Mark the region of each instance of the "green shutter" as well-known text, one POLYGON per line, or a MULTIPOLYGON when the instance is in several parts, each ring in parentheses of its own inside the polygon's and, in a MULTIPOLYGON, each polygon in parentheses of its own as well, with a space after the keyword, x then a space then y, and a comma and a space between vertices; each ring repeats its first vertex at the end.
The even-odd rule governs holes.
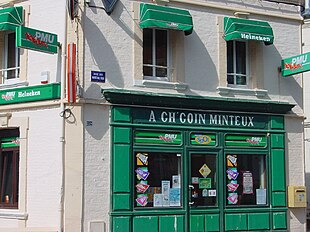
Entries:
POLYGON ((248 215, 248 229, 251 230, 269 230, 270 228, 270 218, 269 213, 253 213, 248 215))
POLYGON ((131 222, 130 217, 113 217, 112 220, 112 232, 131 232, 131 225, 130 227, 131 222))
POLYGON ((184 216, 181 216, 174 215, 170 216, 160 216, 159 219, 159 231, 176 232, 184 232, 185 230, 184 220, 184 216))
POLYGON ((158 220, 159 220, 157 216, 142 216, 140 217, 134 217, 133 220, 133 232, 158 232, 159 230, 158 223, 159 225, 158 220))
POLYGON ((130 160, 131 158, 130 147, 129 145, 121 144, 116 144, 115 146, 114 144, 113 155, 113 192, 115 193, 119 192, 120 193, 129 193, 130 191, 130 176, 131 172, 130 167, 130 160))
POLYGON ((141 3, 140 6, 140 29, 149 28, 157 28, 170 29, 184 31, 186 35, 192 34, 193 29, 193 25, 192 18, 189 12, 185 10, 151 4, 147 4, 141 3))
POLYGON ((272 149, 271 152, 271 174, 272 191, 284 191, 286 190, 285 177, 285 153, 283 149, 272 149))
POLYGON ((15 29, 19 26, 23 24, 23 7, 12 7, 8 8, 5 8, 0 10, 0 30, 8 30, 15 31, 15 29))
POLYGON ((226 41, 239 39, 248 40, 252 40, 261 41, 268 45, 272 44, 274 40, 273 31, 271 27, 268 22, 252 20, 244 19, 240 18, 226 17, 224 19, 224 38, 226 41))

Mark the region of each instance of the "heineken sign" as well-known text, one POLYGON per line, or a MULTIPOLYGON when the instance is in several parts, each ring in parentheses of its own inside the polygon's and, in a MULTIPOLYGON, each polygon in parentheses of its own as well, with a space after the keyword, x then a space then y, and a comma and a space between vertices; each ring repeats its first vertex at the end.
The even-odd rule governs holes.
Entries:
POLYGON ((57 53, 58 46, 57 35, 55 34, 50 33, 34 29, 21 26, 20 26, 16 28, 16 46, 24 48, 43 52, 48 53, 57 53))
POLYGON ((2 90, 0 90, 0 105, 29 102, 46 100, 55 99, 59 99, 60 97, 60 84, 58 83, 53 83, 53 84, 34 86, 18 88, 2 90))
POLYGON ((217 113, 189 111, 170 110, 150 109, 142 109, 132 109, 133 119, 134 123, 162 124, 193 126, 223 127, 247 128, 248 129, 262 129, 267 128, 267 124, 268 120, 267 116, 259 115, 236 114, 232 113, 217 113))
POLYGON ((282 76, 287 76, 300 73, 305 72, 310 70, 310 52, 295 56, 282 60, 282 64, 281 66, 282 72, 282 76))

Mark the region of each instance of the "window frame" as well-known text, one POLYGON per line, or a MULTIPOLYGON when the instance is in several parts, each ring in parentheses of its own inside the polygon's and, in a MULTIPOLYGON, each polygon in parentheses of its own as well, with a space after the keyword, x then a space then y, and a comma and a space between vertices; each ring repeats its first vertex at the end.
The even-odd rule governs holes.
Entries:
POLYGON ((249 88, 250 84, 250 77, 249 79, 250 71, 250 66, 249 47, 249 43, 248 41, 240 40, 232 40, 226 42, 226 51, 227 63, 228 65, 228 60, 230 56, 228 54, 229 50, 227 45, 228 45, 229 42, 232 42, 233 46, 233 55, 232 53, 233 60, 233 71, 232 73, 228 73, 228 66, 227 64, 226 77, 227 86, 229 87, 242 88, 249 88), (237 56, 236 47, 237 42, 240 42, 245 44, 245 70, 245 74, 241 74, 237 73, 237 56), (235 84, 237 83, 237 76, 244 76, 246 81, 246 84, 244 85, 235 84), (228 77, 229 75, 233 76, 233 84, 229 84, 228 81, 228 77))
POLYGON ((16 47, 16 34, 17 33, 9 31, 11 32, 5 32, 3 36, 4 36, 4 40, 3 59, 3 66, 2 64, 3 69, 1 70, 0 70, 2 73, 2 84, 10 84, 15 83, 15 82, 20 80, 20 71, 21 59, 20 48, 16 47), (9 48, 9 39, 9 35, 12 35, 10 34, 15 34, 15 40, 14 42, 12 41, 14 44, 15 49, 14 53, 15 59, 15 67, 12 67, 8 68, 8 64, 9 48), (15 70, 15 77, 13 78, 8 79, 8 72, 13 71, 15 70))
POLYGON ((18 208, 19 194, 19 169, 20 151, 19 147, 13 147, 11 148, 1 148, 0 151, 0 157, 2 160, 2 156, 4 152, 12 152, 13 160, 12 168, 13 166, 12 175, 12 197, 13 199, 11 204, 9 203, 3 203, 2 201, 4 188, 3 183, 4 178, 5 180, 5 175, 4 177, 2 172, 0 175, 0 178, 3 180, 0 180, 0 209, 16 209, 18 208))
MULTIPOLYGON (((145 30, 151 30, 152 38, 151 46, 152 52, 152 64, 144 64, 144 61, 143 64, 143 70, 145 66, 146 67, 151 67, 152 69, 152 76, 148 76, 143 73, 143 79, 146 80, 151 80, 162 81, 171 82, 172 78, 173 67, 171 67, 172 62, 171 61, 172 57, 171 53, 170 36, 170 30, 151 28, 145 28, 147 29, 143 29, 143 34, 144 36, 145 30), (156 55, 157 51, 156 42, 156 37, 157 31, 166 31, 167 35, 166 40, 167 41, 166 46, 166 55, 167 53, 166 60, 167 66, 163 66, 157 65, 157 60, 156 55), (156 69, 159 68, 166 69, 167 75, 166 77, 161 77, 156 75, 156 69)), ((143 36, 143 43, 144 43, 145 40, 143 36)), ((143 44, 143 49, 144 49, 144 45, 143 44)))

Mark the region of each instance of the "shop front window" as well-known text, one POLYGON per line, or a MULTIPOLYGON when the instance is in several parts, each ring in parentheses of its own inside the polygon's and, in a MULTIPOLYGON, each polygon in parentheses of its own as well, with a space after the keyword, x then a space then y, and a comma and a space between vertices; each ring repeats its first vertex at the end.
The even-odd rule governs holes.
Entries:
POLYGON ((226 154, 226 199, 227 197, 226 204, 229 206, 235 205, 244 206, 252 206, 267 205, 267 191, 266 162, 266 155, 262 154, 226 154))
POLYGON ((177 153, 155 152, 135 152, 135 166, 134 170, 135 182, 135 208, 156 207, 182 207, 182 196, 181 191, 182 183, 181 160, 181 154, 177 153))

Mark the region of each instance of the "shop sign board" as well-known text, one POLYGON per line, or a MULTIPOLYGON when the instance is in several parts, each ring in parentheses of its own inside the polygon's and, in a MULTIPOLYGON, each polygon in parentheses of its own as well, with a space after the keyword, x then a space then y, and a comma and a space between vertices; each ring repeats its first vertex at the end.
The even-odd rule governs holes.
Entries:
POLYGON ((60 84, 58 83, 53 83, 53 84, 34 86, 18 88, 2 90, 0 92, 0 105, 28 102, 47 100, 60 98, 60 84))
POLYGON ((282 76, 287 76, 300 73, 305 72, 310 70, 310 52, 309 52, 307 53, 306 53, 295 56, 285 59, 282 60, 281 71, 282 69, 282 76))
POLYGON ((38 51, 48 53, 53 53, 51 54, 57 53, 58 47, 57 35, 47 32, 34 29, 21 26, 20 26, 16 28, 16 46, 24 48, 38 51))
POLYGON ((196 126, 223 127, 243 128, 250 129, 267 129, 268 116, 264 115, 248 114, 222 113, 214 112, 192 111, 180 110, 170 110, 154 109, 136 108, 132 110, 134 123, 160 124, 173 125, 196 126))

